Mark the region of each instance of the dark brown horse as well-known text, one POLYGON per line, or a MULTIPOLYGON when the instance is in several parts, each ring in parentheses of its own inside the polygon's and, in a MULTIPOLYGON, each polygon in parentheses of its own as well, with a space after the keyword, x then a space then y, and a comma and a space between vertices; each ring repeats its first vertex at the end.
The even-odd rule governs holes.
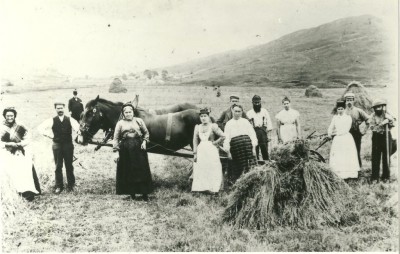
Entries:
MULTIPOLYGON (((143 119, 150 133, 150 143, 148 146, 148 152, 167 152, 169 149, 175 151, 192 144, 194 128, 200 121, 198 110, 194 109, 183 109, 186 107, 197 107, 193 105, 186 103, 179 106, 170 107, 169 110, 175 110, 179 109, 183 111, 160 115, 152 114, 147 110, 137 107, 138 101, 138 96, 133 102, 135 108, 134 112, 135 116, 143 119)), ((78 143, 87 144, 100 129, 107 131, 114 129, 120 117, 121 109, 123 103, 119 102, 115 103, 98 97, 88 102, 81 117, 80 126, 80 134, 77 139, 78 143)))
POLYGON ((197 109, 197 106, 194 105, 189 103, 183 103, 181 104, 177 104, 158 109, 149 109, 148 112, 154 114, 159 115, 171 113, 180 112, 189 109, 197 109))

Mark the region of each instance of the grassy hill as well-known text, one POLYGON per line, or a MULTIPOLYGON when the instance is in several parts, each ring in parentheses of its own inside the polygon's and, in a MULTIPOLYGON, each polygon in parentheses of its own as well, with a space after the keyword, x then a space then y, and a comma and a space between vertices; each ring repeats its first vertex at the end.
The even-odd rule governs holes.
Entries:
POLYGON ((381 20, 368 14, 362 16, 345 18, 312 28, 301 30, 284 36, 269 43, 241 50, 223 53, 187 63, 166 68, 169 73, 185 77, 181 80, 185 83, 196 83, 222 85, 294 85, 299 86, 315 84, 321 87, 340 86, 352 80, 357 80, 370 85, 381 85, 391 81, 395 67, 396 60, 393 56, 389 36, 381 20))

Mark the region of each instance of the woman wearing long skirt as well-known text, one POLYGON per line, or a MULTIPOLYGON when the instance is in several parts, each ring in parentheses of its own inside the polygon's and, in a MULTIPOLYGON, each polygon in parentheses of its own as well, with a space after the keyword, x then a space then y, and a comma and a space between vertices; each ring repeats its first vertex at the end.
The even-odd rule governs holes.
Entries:
POLYGON ((139 118, 134 118, 134 106, 129 103, 123 105, 122 110, 123 119, 118 122, 115 128, 113 141, 114 141, 113 149, 115 153, 115 160, 117 163, 116 186, 116 194, 121 195, 125 194, 130 195, 129 199, 135 199, 135 194, 142 194, 143 200, 148 201, 148 195, 152 189, 152 179, 146 149, 146 145, 149 140, 149 133, 143 120, 139 118))
POLYGON ((301 137, 301 129, 299 119, 300 115, 298 111, 291 108, 290 105, 290 99, 286 96, 282 101, 284 109, 279 112, 275 117, 277 120, 278 141, 284 143, 292 141, 297 139, 301 137))
POLYGON ((232 160, 231 166, 228 173, 229 179, 231 184, 235 183, 242 173, 248 171, 252 166, 256 165, 256 157, 255 148, 258 143, 257 137, 253 127, 248 120, 241 117, 243 110, 242 106, 236 105, 232 108, 233 112, 233 118, 226 123, 225 130, 225 134, 224 149, 228 154, 228 158, 232 160))
POLYGON ((220 161, 218 147, 225 137, 224 133, 219 128, 217 124, 211 123, 209 115, 209 109, 200 109, 200 116, 201 124, 195 126, 193 141, 194 160, 192 191, 199 192, 203 192, 208 191, 212 193, 218 193, 221 187, 223 179, 222 166, 220 161), (215 139, 218 135, 219 139, 215 139))
POLYGON ((337 114, 333 116, 331 123, 328 129, 328 136, 333 139, 330 152, 330 167, 334 173, 343 179, 352 178, 357 178, 360 168, 359 166, 357 152, 353 137, 349 132, 352 125, 352 118, 348 115, 344 113, 345 105, 345 101, 338 101, 336 105, 336 110, 337 114))
POLYGON ((39 181, 32 161, 32 155, 30 152, 28 145, 30 141, 30 136, 27 129, 23 125, 17 124, 15 120, 17 113, 14 108, 5 108, 3 114, 5 120, 0 129, 1 142, 0 143, 0 155, 2 163, 2 172, 9 181, 10 186, 14 189, 23 197, 28 201, 32 201, 37 194, 38 196, 41 192, 39 181))

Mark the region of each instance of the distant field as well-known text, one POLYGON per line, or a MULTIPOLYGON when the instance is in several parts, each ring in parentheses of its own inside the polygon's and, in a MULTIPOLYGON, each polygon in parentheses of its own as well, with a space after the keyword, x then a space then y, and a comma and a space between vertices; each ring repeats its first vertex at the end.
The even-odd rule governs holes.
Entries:
MULTIPOLYGON (((191 160, 150 154, 149 158, 155 186, 155 190, 149 203, 122 201, 123 196, 115 196, 115 163, 111 161, 111 151, 108 147, 94 153, 94 147, 75 145, 75 154, 78 159, 75 163, 75 174, 77 178, 77 191, 72 194, 53 195, 50 190, 55 180, 50 141, 38 135, 35 129, 43 120, 56 115, 52 104, 55 99, 66 101, 72 96, 72 89, 64 89, 21 92, 1 95, 2 106, 15 106, 18 111, 17 121, 24 123, 32 132, 36 166, 44 194, 31 204, 2 198, 4 210, 15 210, 15 215, 8 217, 2 214, 3 229, 2 250, 6 252, 79 251, 281 251, 398 251, 398 210, 385 204, 397 191, 397 178, 390 184, 367 185, 366 180, 370 173, 370 134, 364 138, 362 151, 364 163, 362 178, 351 185, 355 192, 354 200, 360 208, 359 219, 354 225, 340 228, 330 227, 305 230, 282 228, 267 231, 247 230, 237 230, 221 222, 220 216, 229 194, 224 191, 217 197, 190 194, 187 178, 191 160)), ((139 105, 145 108, 154 109, 181 102, 187 102, 212 108, 211 116, 216 117, 228 107, 229 95, 239 95, 246 110, 251 109, 251 99, 254 94, 260 95, 272 118, 281 108, 281 99, 286 95, 292 99, 292 107, 300 112, 304 136, 315 130, 319 134, 325 134, 332 117, 330 113, 336 100, 342 94, 343 89, 322 89, 323 98, 304 98, 304 89, 288 89, 253 87, 222 87, 222 97, 217 97, 213 88, 176 86, 147 86, 130 83, 127 94, 108 94, 108 81, 99 86, 78 88, 79 94, 84 103, 98 95, 109 100, 127 102, 139 94, 139 105)), ((369 89, 371 95, 388 93, 382 89, 369 89)), ((321 153, 328 159, 329 148, 329 143, 321 149, 321 153)), ((321 140, 314 140, 311 145, 315 148, 321 140)), ((272 145, 277 141, 274 131, 272 145)), ((393 171, 397 171, 397 163, 393 164, 393 171)))

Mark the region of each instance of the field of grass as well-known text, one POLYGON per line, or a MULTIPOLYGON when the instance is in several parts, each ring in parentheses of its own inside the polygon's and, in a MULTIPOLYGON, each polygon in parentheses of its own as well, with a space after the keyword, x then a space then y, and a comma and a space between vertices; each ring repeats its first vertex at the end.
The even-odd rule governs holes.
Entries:
MULTIPOLYGON (((75 154, 78 159, 74 164, 77 188, 73 193, 52 194, 51 189, 54 182, 54 171, 50 140, 40 137, 35 128, 45 119, 55 115, 52 103, 56 98, 66 101, 72 96, 72 90, 30 91, 26 93, 2 94, 2 106, 15 106, 18 111, 17 121, 25 124, 32 132, 36 166, 43 192, 33 203, 27 203, 11 193, 2 184, 2 252, 33 252, 54 251, 58 252, 121 251, 399 251, 398 208, 387 201, 397 195, 397 163, 393 163, 392 172, 394 176, 391 183, 369 185, 366 181, 370 174, 370 134, 363 138, 363 166, 362 176, 358 181, 350 183, 353 193, 349 198, 353 200, 356 212, 348 225, 340 227, 324 227, 312 229, 278 228, 271 230, 235 229, 221 221, 221 215, 230 193, 223 191, 217 196, 191 194, 188 182, 188 171, 191 166, 191 160, 149 154, 155 189, 147 203, 140 201, 124 201, 122 196, 115 195, 115 164, 111 159, 111 149, 105 147, 94 153, 94 146, 75 145, 75 154)), ((240 96, 245 108, 250 109, 252 95, 259 94, 263 99, 263 104, 269 111, 272 118, 281 108, 281 100, 285 94, 292 98, 292 106, 300 112, 304 136, 316 130, 318 134, 326 133, 331 117, 330 113, 335 101, 343 91, 339 89, 323 89, 324 98, 305 98, 303 89, 222 87, 222 97, 216 97, 212 88, 175 86, 159 87, 130 85, 126 94, 109 94, 106 86, 79 89, 80 96, 85 103, 99 95, 104 98, 115 101, 127 101, 133 99, 136 93, 140 95, 139 105, 146 108, 158 108, 178 102, 188 102, 212 108, 212 116, 216 117, 228 107, 229 95, 236 94, 240 96)), ((328 159, 329 148, 329 143, 319 150, 328 159)), ((311 147, 315 148, 321 140, 313 140, 311 147)), ((371 94, 382 93, 382 90, 370 90, 371 94)), ((276 137, 274 133, 272 145, 276 144, 276 137)))

